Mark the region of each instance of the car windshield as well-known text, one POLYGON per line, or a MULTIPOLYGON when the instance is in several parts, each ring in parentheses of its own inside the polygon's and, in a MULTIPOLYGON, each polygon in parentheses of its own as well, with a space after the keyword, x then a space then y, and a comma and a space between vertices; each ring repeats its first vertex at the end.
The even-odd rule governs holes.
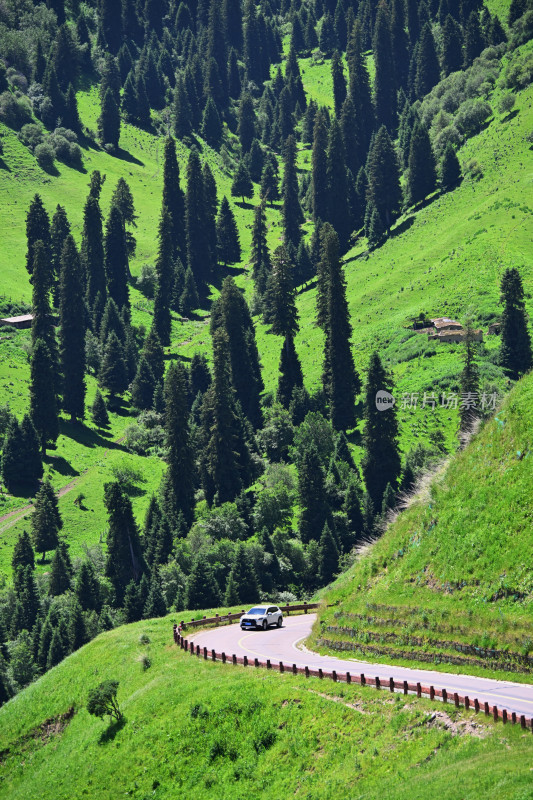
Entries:
POLYGON ((264 607, 256 607, 251 609, 248 613, 248 614, 253 615, 258 615, 265 614, 266 612, 266 608, 264 607))

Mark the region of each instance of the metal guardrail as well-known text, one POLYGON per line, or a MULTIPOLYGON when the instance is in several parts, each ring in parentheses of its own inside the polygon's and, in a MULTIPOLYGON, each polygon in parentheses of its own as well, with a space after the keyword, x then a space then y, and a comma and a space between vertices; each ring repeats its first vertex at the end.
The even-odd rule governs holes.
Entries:
MULTIPOLYGON (((229 613, 225 615, 219 615, 217 614, 213 617, 204 617, 198 620, 180 621, 180 625, 182 630, 190 628, 195 628, 203 626, 217 625, 238 621, 242 615, 247 612, 243 609, 241 612, 229 613)), ((291 612, 295 613, 300 612, 307 614, 309 610, 315 609, 319 607, 320 603, 309 603, 305 602, 301 604, 288 604, 284 606, 279 606, 281 611, 289 616, 291 612)))

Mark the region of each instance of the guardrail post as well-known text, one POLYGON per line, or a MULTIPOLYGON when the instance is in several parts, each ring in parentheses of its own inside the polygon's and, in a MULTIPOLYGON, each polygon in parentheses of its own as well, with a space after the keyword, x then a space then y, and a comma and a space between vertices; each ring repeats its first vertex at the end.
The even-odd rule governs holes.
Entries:
POLYGON ((308 613, 307 604, 304 600, 304 613, 306 614, 308 613))
POLYGON ((284 665, 282 661, 280 661, 279 664, 279 671, 280 673, 284 673, 284 665))
POLYGON ((205 646, 203 649, 203 654, 204 660, 207 660, 208 654, 207 648, 205 646))
POLYGON ((476 713, 479 713, 480 709, 480 704, 478 699, 476 697, 474 700, 474 709, 476 713))
POLYGON ((346 683, 349 684, 351 683, 351 676, 350 672, 347 672, 346 675, 346 683))
POLYGON ((320 668, 318 668, 319 678, 322 679, 323 679, 323 670, 320 668))
POLYGON ((259 661, 257 657, 255 658, 254 659, 254 667, 258 668, 259 666, 259 661))
POLYGON ((287 603, 287 606, 286 611, 288 617, 290 614, 290 605, 291 604, 287 603))
POLYGON ((366 679, 364 673, 361 673, 360 676, 360 682, 362 686, 366 685, 366 679))
POLYGON ((296 664, 293 663, 292 667, 292 671, 295 676, 297 673, 297 668, 296 664))
POLYGON ((430 688, 430 700, 434 700, 435 698, 435 690, 433 685, 431 685, 430 688))
POLYGON ((465 710, 469 710, 470 706, 470 700, 468 696, 465 696, 464 702, 465 710))
POLYGON ((215 626, 218 627, 219 621, 219 616, 217 612, 215 615, 215 626))
POLYGON ((377 676, 376 675, 375 681, 375 685, 378 690, 381 688, 381 682, 379 677, 377 676))
POLYGON ((246 655, 243 658, 243 666, 248 666, 248 659, 246 655))
POLYGON ((215 661, 216 661, 216 654, 214 649, 212 649, 211 654, 212 660, 215 661))
POLYGON ((456 708, 459 708, 459 696, 457 692, 455 692, 454 695, 454 703, 456 708))
POLYGON ((420 698, 421 698, 422 694, 422 688, 420 682, 417 682, 417 697, 420 698))
POLYGON ((191 654, 194 654, 194 644, 191 640, 189 648, 191 654))
POLYGON ((525 715, 521 715, 520 718, 520 722, 521 728, 525 729, 526 727, 526 720, 525 715))
POLYGON ((332 679, 335 683, 337 680, 337 674, 336 670, 332 670, 332 679))
POLYGON ((489 704, 488 702, 484 702, 484 712, 486 716, 489 716, 490 714, 490 709, 489 704))
POLYGON ((498 720, 498 710, 496 705, 494 706, 493 707, 493 718, 496 723, 498 720))
POLYGON ((513 725, 516 724, 517 720, 517 717, 516 712, 512 712, 511 715, 511 721, 513 725))
POLYGON ((173 639, 175 644, 177 644, 177 624, 174 624, 173 627, 173 639))
POLYGON ((442 689, 442 700, 445 705, 447 702, 447 691, 446 689, 442 689))
POLYGON ((502 714, 502 723, 505 724, 506 724, 508 720, 508 716, 507 711, 506 709, 503 709, 502 714))
MULTIPOLYGON (((308 678, 309 678, 309 667, 307 666, 305 666, 305 677, 308 678)), ((525 728, 525 723, 524 726, 525 728)))
POLYGON ((404 679, 403 686, 403 691, 404 695, 407 695, 408 693, 408 682, 405 680, 404 679))
POLYGON ((222 652, 222 663, 226 664, 226 656, 225 652, 222 652))
POLYGON ((235 665, 237 664, 237 658, 235 654, 233 654, 232 657, 232 664, 235 665))
POLYGON ((391 692, 394 692, 395 686, 394 678, 390 676, 389 681, 389 688, 391 692))
POLYGON ((271 663, 270 659, 267 659, 266 666, 268 671, 269 670, 271 669, 271 663))

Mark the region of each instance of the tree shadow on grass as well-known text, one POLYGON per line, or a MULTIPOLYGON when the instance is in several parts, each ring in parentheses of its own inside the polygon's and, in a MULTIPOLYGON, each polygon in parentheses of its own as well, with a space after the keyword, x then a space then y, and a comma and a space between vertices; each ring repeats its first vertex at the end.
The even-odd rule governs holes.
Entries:
POLYGON ((71 477, 75 477, 80 474, 63 456, 46 456, 45 463, 55 471, 64 476, 71 477))
POLYGON ((128 151, 124 150, 120 146, 117 150, 113 151, 112 155, 116 158, 125 162, 134 164, 141 167, 145 166, 144 162, 143 162, 128 151))
POLYGON ((10 172, 12 171, 11 169, 5 161, 0 157, 0 169, 10 172))
POLYGON ((98 740, 98 745, 104 745, 109 742, 114 740, 118 732, 123 729, 127 721, 125 717, 123 717, 119 720, 113 722, 103 731, 98 740))
POLYGON ((73 425, 61 419, 60 424, 60 433, 66 437, 71 439, 84 446, 89 448, 102 447, 106 449, 120 450, 127 453, 127 448, 117 442, 111 441, 103 436, 96 430, 89 428, 84 425, 73 425))

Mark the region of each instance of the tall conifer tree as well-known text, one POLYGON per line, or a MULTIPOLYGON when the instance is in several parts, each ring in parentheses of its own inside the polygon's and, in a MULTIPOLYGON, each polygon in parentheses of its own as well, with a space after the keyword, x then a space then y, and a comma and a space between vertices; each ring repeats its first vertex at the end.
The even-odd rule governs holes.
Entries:
POLYGON ((60 292, 60 356, 62 379, 62 406, 73 422, 84 417, 85 383, 85 306, 83 296, 80 259, 73 237, 69 235, 64 244, 61 257, 60 292))

